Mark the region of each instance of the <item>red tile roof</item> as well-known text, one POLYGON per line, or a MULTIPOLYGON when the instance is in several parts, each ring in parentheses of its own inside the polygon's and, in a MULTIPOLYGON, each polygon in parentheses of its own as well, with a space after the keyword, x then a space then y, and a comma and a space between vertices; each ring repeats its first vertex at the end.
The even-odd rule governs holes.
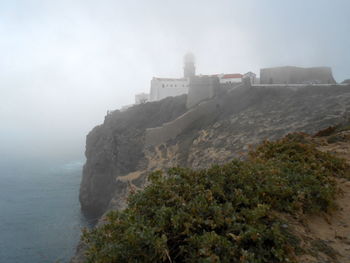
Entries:
POLYGON ((242 74, 236 73, 234 74, 224 74, 222 77, 222 79, 226 79, 237 78, 242 78, 243 76, 242 74))

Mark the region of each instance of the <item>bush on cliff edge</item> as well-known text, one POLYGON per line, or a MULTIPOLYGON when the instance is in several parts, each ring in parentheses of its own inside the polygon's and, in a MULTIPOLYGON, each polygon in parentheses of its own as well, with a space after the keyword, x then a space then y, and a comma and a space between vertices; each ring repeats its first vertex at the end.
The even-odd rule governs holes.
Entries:
POLYGON ((311 144, 306 142, 303 134, 292 134, 276 142, 265 142, 249 154, 246 161, 235 160, 223 166, 214 166, 209 169, 196 171, 183 168, 171 168, 165 176, 162 172, 153 173, 149 177, 151 184, 142 191, 130 195, 128 208, 121 212, 109 212, 105 224, 90 231, 84 230, 83 239, 88 246, 87 253, 88 262, 244 262, 248 263, 258 262, 293 262, 295 253, 298 247, 298 240, 290 231, 287 224, 278 218, 278 212, 295 213, 312 213, 334 209, 334 199, 337 192, 334 176, 345 176, 346 166, 345 161, 319 151, 311 144))

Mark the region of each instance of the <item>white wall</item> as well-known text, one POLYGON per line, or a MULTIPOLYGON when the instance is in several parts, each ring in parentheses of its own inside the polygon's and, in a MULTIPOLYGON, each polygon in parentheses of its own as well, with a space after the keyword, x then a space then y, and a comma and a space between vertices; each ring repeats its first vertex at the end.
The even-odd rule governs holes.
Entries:
POLYGON ((181 78, 181 79, 158 78, 153 78, 151 81, 150 101, 155 101, 163 99, 167 97, 171 97, 177 96, 188 93, 189 84, 189 80, 181 78))

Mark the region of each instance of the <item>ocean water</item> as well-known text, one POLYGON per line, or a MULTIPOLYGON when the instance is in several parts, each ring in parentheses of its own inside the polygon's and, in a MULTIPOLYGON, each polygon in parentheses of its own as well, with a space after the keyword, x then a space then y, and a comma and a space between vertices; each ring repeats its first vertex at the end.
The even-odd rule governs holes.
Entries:
POLYGON ((68 262, 75 250, 75 246, 79 240, 81 228, 88 225, 81 213, 78 198, 79 187, 83 162, 77 161, 64 164, 45 163, 45 164, 7 162, 6 165, 0 163, 0 263, 31 263, 68 262))

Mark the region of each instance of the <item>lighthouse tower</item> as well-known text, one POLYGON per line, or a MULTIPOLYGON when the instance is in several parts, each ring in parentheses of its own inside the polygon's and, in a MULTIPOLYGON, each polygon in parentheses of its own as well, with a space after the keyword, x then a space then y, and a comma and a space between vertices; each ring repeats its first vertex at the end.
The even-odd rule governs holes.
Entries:
POLYGON ((184 57, 184 78, 189 78, 195 76, 195 58, 193 54, 191 53, 187 53, 184 57))

